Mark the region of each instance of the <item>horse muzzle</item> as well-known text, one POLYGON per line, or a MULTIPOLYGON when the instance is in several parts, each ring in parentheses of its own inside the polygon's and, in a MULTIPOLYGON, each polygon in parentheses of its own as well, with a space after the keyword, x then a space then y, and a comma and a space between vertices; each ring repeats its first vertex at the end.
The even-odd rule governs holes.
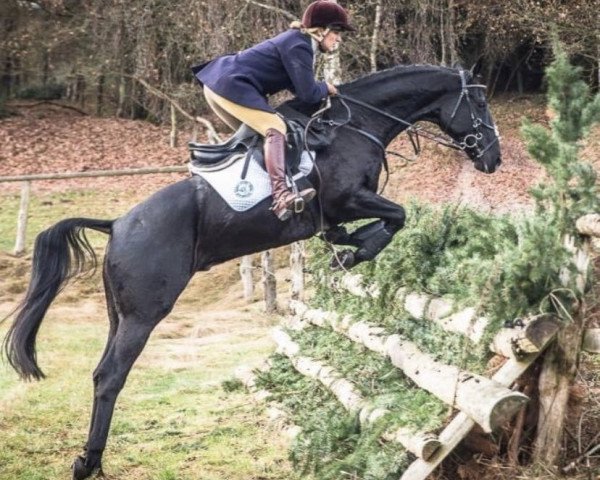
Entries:
POLYGON ((500 156, 494 158, 480 159, 475 160, 474 165, 476 169, 487 174, 491 174, 498 170, 502 162, 502 160, 500 156))

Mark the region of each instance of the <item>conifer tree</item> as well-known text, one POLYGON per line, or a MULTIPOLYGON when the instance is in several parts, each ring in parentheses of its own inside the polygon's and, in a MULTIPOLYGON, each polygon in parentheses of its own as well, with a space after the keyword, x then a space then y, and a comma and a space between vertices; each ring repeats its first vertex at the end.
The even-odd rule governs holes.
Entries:
POLYGON ((598 210, 599 204, 598 190, 596 186, 596 173, 591 165, 580 162, 579 155, 582 141, 594 123, 600 121, 600 93, 592 97, 589 86, 581 79, 581 69, 570 65, 566 54, 559 44, 555 42, 555 59, 546 71, 548 84, 548 105, 552 116, 550 129, 526 122, 523 128, 523 133, 528 145, 528 150, 532 157, 544 166, 552 182, 541 185, 532 191, 540 214, 550 214, 563 233, 574 231, 574 221, 583 214, 598 210))
MULTIPOLYGON (((560 235, 556 242, 568 237, 575 231, 575 221, 583 214, 599 211, 600 202, 596 182, 596 174, 592 166, 582 162, 579 157, 582 141, 594 123, 600 121, 600 94, 592 96, 588 86, 580 79, 580 70, 571 66, 565 53, 556 40, 554 45, 555 59, 547 70, 548 92, 548 103, 552 116, 549 130, 540 125, 525 124, 523 130, 530 154, 546 168, 550 181, 538 187, 532 192, 536 200, 538 214, 534 220, 547 223, 549 233, 560 235)), ((540 398, 540 411, 535 449, 535 458, 539 463, 554 464, 558 457, 561 443, 570 385, 576 373, 582 336, 584 330, 585 316, 581 303, 584 292, 577 288, 575 281, 577 269, 572 266, 571 275, 562 276, 563 283, 572 299, 570 315, 561 315, 568 320, 553 346, 546 354, 539 382, 540 398)))

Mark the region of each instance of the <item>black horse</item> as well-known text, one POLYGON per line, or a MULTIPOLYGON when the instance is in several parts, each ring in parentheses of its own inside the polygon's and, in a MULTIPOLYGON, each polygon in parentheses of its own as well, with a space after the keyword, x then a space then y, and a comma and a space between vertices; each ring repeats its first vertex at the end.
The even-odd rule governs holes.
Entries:
POLYGON ((317 154, 318 171, 313 171, 309 178, 320 190, 318 201, 313 201, 304 212, 282 223, 269 210, 270 198, 243 214, 232 211, 201 177, 191 177, 162 189, 121 217, 113 221, 82 218, 65 219, 38 235, 35 244, 30 286, 4 341, 7 359, 23 379, 41 379, 44 375, 36 361, 36 336, 47 309, 65 282, 87 268, 96 258, 85 236, 85 227, 109 234, 103 272, 110 324, 106 348, 93 375, 94 395, 89 435, 84 454, 77 457, 73 465, 73 479, 83 479, 100 469, 116 399, 134 362, 144 347, 153 329, 172 309, 176 300, 195 273, 227 260, 308 238, 321 232, 327 241, 356 247, 342 257, 345 268, 374 258, 404 225, 405 213, 402 207, 376 194, 387 144, 415 121, 424 120, 436 124, 452 138, 452 144, 465 151, 478 170, 492 174, 501 162, 498 138, 481 85, 474 84, 470 74, 461 70, 429 66, 404 66, 369 75, 340 87, 341 98, 335 99, 323 119, 337 123, 349 122, 339 128, 331 145, 317 154), (366 218, 378 219, 349 234, 340 224, 366 218))

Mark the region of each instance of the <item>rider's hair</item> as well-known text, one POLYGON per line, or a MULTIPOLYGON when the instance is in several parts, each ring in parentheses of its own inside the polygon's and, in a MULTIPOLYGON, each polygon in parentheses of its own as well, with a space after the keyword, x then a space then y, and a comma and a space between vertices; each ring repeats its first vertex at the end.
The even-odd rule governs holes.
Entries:
POLYGON ((323 40, 329 29, 323 28, 324 27, 319 27, 305 28, 300 21, 294 21, 290 24, 290 28, 295 29, 299 29, 303 33, 309 35, 313 38, 319 43, 323 40))

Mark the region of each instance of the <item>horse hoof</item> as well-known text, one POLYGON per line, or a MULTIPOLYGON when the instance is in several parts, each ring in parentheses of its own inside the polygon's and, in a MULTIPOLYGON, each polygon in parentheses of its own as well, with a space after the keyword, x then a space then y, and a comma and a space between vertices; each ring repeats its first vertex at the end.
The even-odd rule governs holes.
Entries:
POLYGON ((72 480, 83 480, 91 476, 94 471, 100 469, 94 468, 90 468, 85 465, 86 458, 82 456, 78 456, 75 460, 72 465, 72 480))
POLYGON ((349 250, 344 250, 334 255, 330 263, 330 268, 335 271, 351 269, 355 263, 355 256, 353 251, 349 250))

